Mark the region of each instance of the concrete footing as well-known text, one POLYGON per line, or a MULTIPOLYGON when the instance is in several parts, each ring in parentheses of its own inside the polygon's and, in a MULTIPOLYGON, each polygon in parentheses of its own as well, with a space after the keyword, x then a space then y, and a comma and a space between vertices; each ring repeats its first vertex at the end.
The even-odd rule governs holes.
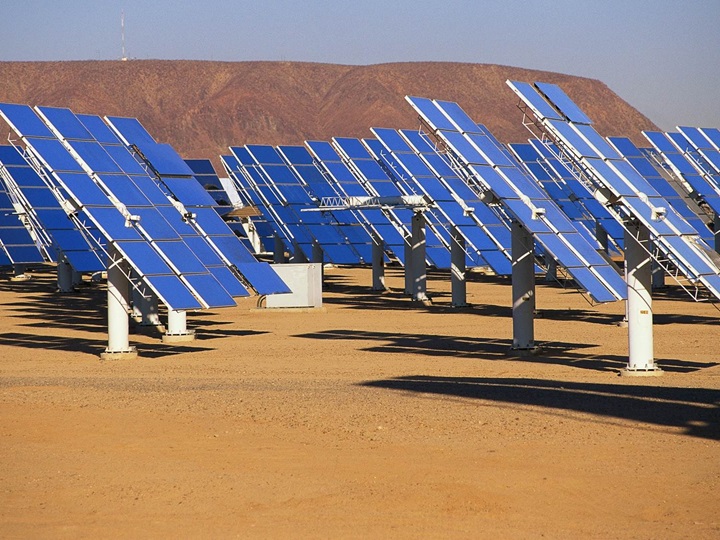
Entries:
POLYGON ((133 346, 127 350, 123 351, 109 351, 107 350, 100 354, 100 360, 130 360, 134 359, 138 357, 137 349, 133 346))

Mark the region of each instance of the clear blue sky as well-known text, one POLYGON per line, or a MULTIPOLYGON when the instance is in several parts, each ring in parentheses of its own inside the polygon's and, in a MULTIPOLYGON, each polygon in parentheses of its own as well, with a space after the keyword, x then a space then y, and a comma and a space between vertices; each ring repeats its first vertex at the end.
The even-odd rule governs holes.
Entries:
POLYGON ((125 12, 127 57, 142 59, 193 59, 235 61, 258 60, 291 60, 351 64, 369 64, 402 61, 450 61, 500 64, 561 72, 599 79, 665 130, 678 125, 720 126, 720 0, 395 0, 253 0, 66 0, 1 0, 0 5, 0 60, 60 60, 115 59, 121 57, 120 12, 125 12))

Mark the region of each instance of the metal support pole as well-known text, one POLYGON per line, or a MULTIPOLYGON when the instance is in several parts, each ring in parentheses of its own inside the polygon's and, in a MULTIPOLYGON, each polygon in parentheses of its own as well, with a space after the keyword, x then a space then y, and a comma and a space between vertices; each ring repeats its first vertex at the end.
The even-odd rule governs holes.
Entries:
POLYGON ((274 236, 274 240, 273 263, 278 264, 286 262, 285 257, 285 249, 284 244, 281 238, 276 234, 274 236))
POLYGON ((137 357, 137 349, 129 345, 129 281, 125 267, 126 263, 114 246, 108 246, 107 288, 108 318, 108 346, 100 357, 106 360, 129 359, 137 357))
POLYGON ((73 283, 73 270, 71 265, 64 256, 63 256, 57 264, 57 282, 58 292, 63 293, 69 293, 74 292, 73 283))
POLYGON ((291 263, 299 263, 301 264, 310 262, 305 254, 297 242, 293 241, 293 251, 291 259, 291 263))
POLYGON ((596 238, 602 247, 605 253, 607 254, 609 250, 609 242, 608 235, 605 229, 598 223, 596 223, 595 230, 595 234, 596 238))
POLYGON ((71 266, 71 280, 73 287, 76 287, 82 284, 83 279, 82 278, 82 273, 77 271, 71 266))
POLYGON ((652 277, 652 258, 648 252, 649 244, 649 232, 645 226, 634 221, 627 221, 626 225, 625 240, 625 256, 627 287, 627 303, 629 358, 628 364, 622 374, 627 375, 657 375, 663 373, 654 362, 653 353, 653 324, 651 291, 652 277))
POLYGON ((412 295, 413 288, 412 284, 413 276, 413 268, 412 237, 405 237, 404 252, 405 257, 404 276, 404 293, 408 295, 412 295))
POLYGON ((466 245, 465 240, 456 227, 452 227, 451 254, 451 279, 452 307, 463 307, 467 306, 466 297, 466 256, 465 249, 466 245))
POLYGON ((512 262, 512 306, 513 328, 513 343, 511 352, 522 356, 536 354, 539 350, 534 341, 535 284, 533 248, 533 238, 531 233, 517 221, 512 220, 512 238, 511 242, 512 262))
POLYGON ((25 281, 31 278, 25 272, 26 268, 24 264, 17 263, 13 264, 14 274, 10 281, 25 281))
POLYGON ((557 281, 557 262, 552 256, 548 255, 547 264, 547 268, 545 278, 546 281, 557 281))
POLYGON ((161 339, 165 343, 172 343, 193 341, 195 338, 195 334, 194 330, 188 330, 187 328, 186 311, 168 309, 168 319, 167 330, 161 339))
POLYGON ((382 291, 386 290, 385 281, 385 271, 384 258, 383 239, 374 233, 372 237, 373 242, 372 247, 372 290, 377 291, 382 291))
POLYGON ((414 301, 428 301, 426 287, 427 276, 426 269, 426 253, 425 218, 422 212, 417 211, 413 213, 412 222, 411 251, 412 296, 414 301))
POLYGON ((715 213, 713 224, 714 238, 714 248, 716 252, 720 253, 720 214, 715 213))

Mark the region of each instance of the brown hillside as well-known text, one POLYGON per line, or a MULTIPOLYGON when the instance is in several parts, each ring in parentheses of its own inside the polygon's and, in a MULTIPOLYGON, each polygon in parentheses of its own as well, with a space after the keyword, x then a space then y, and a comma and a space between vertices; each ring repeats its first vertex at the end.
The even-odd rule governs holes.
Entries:
POLYGON ((476 120, 485 124, 504 142, 527 139, 515 96, 505 84, 507 78, 525 81, 540 80, 559 84, 595 120, 598 130, 605 135, 628 135, 636 139, 641 129, 655 129, 653 123, 624 101, 600 81, 548 72, 493 65, 449 63, 401 63, 360 66, 287 62, 150 61, 0 62, 0 101, 68 107, 76 112, 137 117, 158 141, 172 143, 183 156, 216 158, 230 146, 251 143, 296 144, 308 139, 328 139, 334 136, 368 137, 370 126, 404 128, 418 127, 418 121, 403 97, 408 94, 457 101, 476 120))

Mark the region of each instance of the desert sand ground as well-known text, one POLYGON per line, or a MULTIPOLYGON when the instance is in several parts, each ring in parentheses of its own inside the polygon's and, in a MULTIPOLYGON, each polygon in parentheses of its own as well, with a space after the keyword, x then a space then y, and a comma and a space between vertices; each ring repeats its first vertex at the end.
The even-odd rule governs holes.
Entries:
POLYGON ((627 355, 627 330, 614 324, 622 318, 623 304, 590 306, 578 293, 539 282, 536 339, 545 345, 544 355, 518 360, 505 355, 511 343, 510 288, 507 280, 474 275, 467 289, 472 308, 451 309, 447 274, 432 274, 428 285, 434 305, 418 305, 403 296, 401 273, 388 272, 389 293, 370 292, 370 269, 327 268, 322 311, 256 311, 254 298, 242 299, 237 307, 189 315, 189 325, 198 331, 197 342, 181 346, 164 345, 153 335, 131 335, 142 356, 134 361, 102 362, 98 357, 106 342, 103 285, 86 285, 73 295, 59 295, 50 270, 38 270, 29 282, 0 281, 0 538, 225 538, 449 538, 720 538, 720 311, 708 303, 693 303, 672 285, 655 299, 655 357, 666 373, 660 378, 619 377, 627 355))

